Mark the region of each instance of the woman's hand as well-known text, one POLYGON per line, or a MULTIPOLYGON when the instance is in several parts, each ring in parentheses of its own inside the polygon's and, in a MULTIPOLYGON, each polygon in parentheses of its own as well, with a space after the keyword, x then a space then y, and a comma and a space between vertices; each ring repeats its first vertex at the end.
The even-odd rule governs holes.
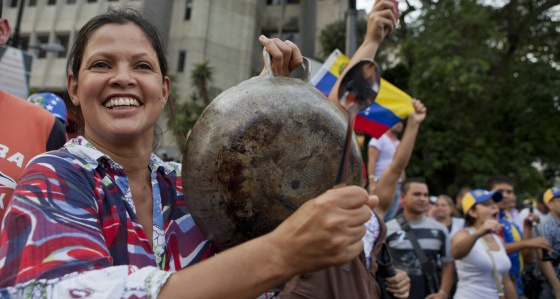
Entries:
POLYGON ((363 251, 363 244, 362 239, 366 230, 364 223, 371 218, 371 210, 377 203, 377 196, 368 196, 365 189, 355 186, 347 186, 330 190, 314 199, 310 200, 301 206, 273 232, 265 236, 279 251, 275 252, 281 257, 281 263, 289 268, 288 271, 294 274, 313 271, 328 266, 339 265, 351 260, 363 251))
POLYGON ((500 221, 493 219, 487 219, 483 224, 478 230, 477 233, 479 237, 481 237, 489 233, 498 233, 503 227, 504 226, 498 222, 500 221))
POLYGON ((259 37, 259 41, 266 49, 271 57, 273 73, 278 76, 289 76, 291 72, 301 65, 303 62, 303 58, 298 46, 289 40, 283 41, 277 38, 270 39, 262 35, 259 37))
POLYGON ((365 37, 364 42, 369 41, 379 44, 383 41, 386 36, 390 34, 394 31, 396 25, 395 16, 395 10, 400 18, 401 13, 395 5, 394 1, 386 0, 377 0, 374 5, 372 9, 368 14, 367 19, 367 32, 365 37))
POLYGON ((409 115, 408 119, 409 123, 411 121, 420 124, 425 118, 427 113, 427 109, 424 104, 420 100, 412 98, 412 104, 414 109, 413 113, 409 115))

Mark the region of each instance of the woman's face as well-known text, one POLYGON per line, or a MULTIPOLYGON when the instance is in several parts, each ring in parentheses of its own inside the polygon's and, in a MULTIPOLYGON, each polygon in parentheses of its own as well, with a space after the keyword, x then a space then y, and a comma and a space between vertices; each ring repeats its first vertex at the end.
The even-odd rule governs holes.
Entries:
POLYGON ((452 211, 446 200, 442 198, 441 198, 436 201, 435 206, 435 213, 437 217, 437 218, 444 219, 450 217, 452 211))
POLYGON ((490 199, 485 202, 474 205, 476 206, 468 212, 471 213, 471 216, 475 217, 477 222, 483 223, 487 220, 490 219, 498 220, 499 210, 498 206, 493 199, 490 199))
POLYGON ((109 142, 126 142, 142 140, 149 142, 150 146, 153 139, 153 128, 166 101, 169 92, 170 82, 166 76, 162 83, 162 76, 157 56, 150 42, 141 29, 132 23, 122 24, 106 24, 96 30, 90 37, 81 62, 78 78, 75 82, 70 74, 68 78, 68 90, 73 102, 80 105, 84 117, 85 129, 85 136, 90 140, 98 143, 109 142))

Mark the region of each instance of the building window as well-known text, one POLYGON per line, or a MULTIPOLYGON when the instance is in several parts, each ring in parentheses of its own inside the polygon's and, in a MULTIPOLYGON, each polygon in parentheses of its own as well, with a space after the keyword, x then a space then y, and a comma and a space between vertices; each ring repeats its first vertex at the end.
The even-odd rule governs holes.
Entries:
MULTIPOLYGON (((37 47, 44 44, 48 44, 49 40, 49 36, 47 35, 43 35, 45 36, 37 36, 37 47)), ((47 53, 45 50, 38 48, 38 51, 37 58, 45 58, 47 53)))
POLYGON ((28 50, 29 43, 30 37, 28 36, 20 36, 20 43, 21 49, 22 49, 26 51, 28 50))
POLYGON ((186 4, 184 20, 190 20, 192 8, 192 0, 186 0, 186 4))
POLYGON ((11 0, 10 3, 10 7, 12 8, 17 7, 18 1, 19 0, 11 0))
POLYGON ((56 0, 48 0, 48 5, 56 5, 56 0))
POLYGON ((183 50, 179 52, 179 54, 177 66, 177 73, 182 73, 184 70, 186 59, 186 51, 183 50))
POLYGON ((37 0, 29 0, 28 5, 28 6, 33 7, 31 6, 36 6, 37 0))
POLYGON ((68 52, 69 40, 69 35, 65 34, 67 35, 62 35, 58 36, 58 43, 64 47, 64 51, 58 52, 57 55, 58 58, 65 58, 68 52))
POLYGON ((75 4, 76 2, 76 0, 67 0, 67 4, 75 4))
POLYGON ((97 0, 87 0, 88 3, 93 3, 97 2, 97 0))

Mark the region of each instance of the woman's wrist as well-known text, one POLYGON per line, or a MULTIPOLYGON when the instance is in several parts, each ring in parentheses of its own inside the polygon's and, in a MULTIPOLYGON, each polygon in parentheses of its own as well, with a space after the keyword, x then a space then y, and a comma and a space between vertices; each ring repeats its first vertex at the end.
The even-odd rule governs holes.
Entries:
POLYGON ((437 292, 442 294, 445 295, 445 298, 448 298, 449 296, 447 292, 445 290, 441 289, 437 292))
POLYGON ((482 235, 478 230, 474 229, 467 229, 467 232, 476 239, 480 238, 482 235))

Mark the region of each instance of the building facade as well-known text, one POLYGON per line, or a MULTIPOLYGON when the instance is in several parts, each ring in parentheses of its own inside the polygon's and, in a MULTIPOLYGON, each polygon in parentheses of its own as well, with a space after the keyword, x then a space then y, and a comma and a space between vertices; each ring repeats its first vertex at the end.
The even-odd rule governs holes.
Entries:
MULTIPOLYGON (((108 6, 132 7, 137 9, 149 20, 157 26, 167 47, 167 56, 169 64, 169 75, 173 75, 179 101, 186 101, 193 90, 190 81, 190 74, 196 64, 207 61, 213 69, 213 79, 210 86, 211 96, 215 96, 224 90, 260 73, 263 66, 262 47, 258 42, 258 36, 263 34, 269 37, 279 37, 284 40, 288 39, 296 43, 306 57, 314 57, 320 50, 315 39, 326 25, 344 18, 347 1, 339 0, 138 0, 0 0, 5 2, 3 16, 9 20, 13 30, 16 29, 20 1, 24 1, 23 11, 19 28, 20 46, 35 54, 30 83, 30 92, 39 92, 48 91, 63 95, 66 88, 66 61, 69 50, 80 28, 92 17, 107 10, 108 6), (46 52, 37 47, 46 44, 61 44, 66 49, 61 52, 46 52)), ((167 135, 162 145, 171 157, 178 156, 171 137, 167 135)), ((161 125, 166 126, 163 120, 161 125)))

